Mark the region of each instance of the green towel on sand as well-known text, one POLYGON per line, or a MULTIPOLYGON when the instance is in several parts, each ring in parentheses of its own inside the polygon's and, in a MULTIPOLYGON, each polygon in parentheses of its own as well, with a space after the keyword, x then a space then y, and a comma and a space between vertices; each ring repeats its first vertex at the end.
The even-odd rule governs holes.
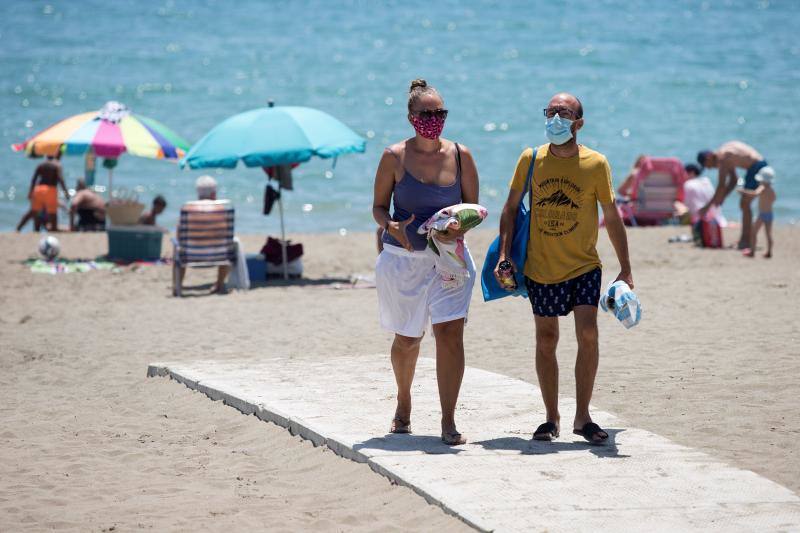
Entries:
POLYGON ((25 264, 30 267, 31 272, 49 274, 53 275, 64 273, 81 273, 96 270, 111 270, 116 267, 115 263, 101 259, 95 260, 79 260, 57 259, 50 261, 46 261, 42 259, 29 259, 25 264))

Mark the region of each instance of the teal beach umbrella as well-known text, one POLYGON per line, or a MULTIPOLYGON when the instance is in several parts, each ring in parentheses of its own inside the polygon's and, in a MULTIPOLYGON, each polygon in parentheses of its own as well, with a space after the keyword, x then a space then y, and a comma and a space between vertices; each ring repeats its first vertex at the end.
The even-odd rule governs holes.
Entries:
POLYGON ((329 158, 348 153, 365 152, 366 141, 337 119, 321 111, 309 107, 271 106, 241 113, 226 119, 212 129, 194 145, 180 162, 181 166, 194 169, 207 168, 235 168, 240 160, 248 167, 270 167, 307 161, 314 156, 329 158))
MULTIPOLYGON (((271 102, 268 107, 251 110, 233 116, 219 123, 197 142, 180 162, 181 167, 194 169, 209 168, 236 168, 240 159, 246 167, 276 167, 309 161, 314 155, 321 158, 334 158, 344 154, 365 151, 366 141, 337 119, 321 111, 309 107, 273 106, 271 102)), ((284 279, 288 279, 288 274, 282 201, 279 195, 278 201, 280 214, 283 255, 284 279)))

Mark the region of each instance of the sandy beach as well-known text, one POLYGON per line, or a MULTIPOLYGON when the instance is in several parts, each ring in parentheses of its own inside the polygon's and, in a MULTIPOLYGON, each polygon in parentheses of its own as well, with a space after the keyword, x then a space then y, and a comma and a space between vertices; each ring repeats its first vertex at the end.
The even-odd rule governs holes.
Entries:
MULTIPOLYGON (((58 529, 88 531, 159 530, 314 530, 333 531, 468 530, 467 526, 403 487, 395 486, 365 465, 350 462, 272 426, 165 379, 146 379, 148 362, 286 356, 299 359, 330 360, 353 354, 388 353, 392 335, 378 328, 375 289, 348 287, 351 275, 371 275, 375 259, 374 236, 368 233, 291 235, 305 246, 305 281, 286 286, 276 283, 222 296, 206 296, 214 275, 211 271, 191 270, 187 276, 188 298, 172 299, 170 266, 145 266, 53 276, 31 273, 22 262, 35 253, 38 234, 0 234, 0 303, 0 361, 4 368, 0 383, 0 531, 58 529)), ((689 228, 628 229, 634 277, 645 315, 641 325, 629 332, 609 316, 600 316, 601 358, 593 405, 618 415, 629 423, 706 452, 730 464, 754 471, 797 492, 800 415, 798 411, 800 315, 795 302, 800 287, 800 227, 778 226, 774 259, 745 259, 735 250, 705 250, 667 240, 689 228)), ((533 362, 533 324, 527 299, 484 303, 477 285, 465 338, 467 364, 536 383, 533 362)), ((96 257, 108 250, 105 234, 59 234, 64 257, 96 257)), ((574 396, 572 365, 576 348, 571 317, 561 321, 561 394, 574 396)), ((477 263, 481 264, 494 227, 471 232, 469 242, 477 263)), ((614 254, 603 230, 598 247, 605 264, 604 283, 617 274, 614 254)), ((264 237, 244 235, 245 249, 256 252, 264 237)), ((423 341, 422 355, 434 355, 430 336, 423 341)), ((438 405, 415 404, 415 410, 438 410, 438 405)), ((735 230, 728 230, 725 242, 735 242, 735 230)), ((572 413, 561 412, 567 425, 572 413)), ((469 439, 470 427, 460 428, 469 439)))

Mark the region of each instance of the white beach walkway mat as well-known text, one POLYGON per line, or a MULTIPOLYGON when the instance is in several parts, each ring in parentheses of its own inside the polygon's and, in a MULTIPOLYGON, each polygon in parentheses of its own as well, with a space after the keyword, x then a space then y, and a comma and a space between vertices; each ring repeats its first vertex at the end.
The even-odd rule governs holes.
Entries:
MULTIPOLYGON (((168 376, 216 400, 222 400, 242 412, 278 424, 349 459, 368 463, 374 471, 408 487, 477 529, 489 531, 721 531, 800 531, 800 498, 790 490, 752 472, 728 466, 715 458, 647 431, 629 427, 612 414, 593 411, 594 419, 611 435, 607 446, 591 446, 566 428, 555 442, 531 441, 532 430, 543 420, 539 390, 529 383, 474 368, 466 368, 457 414, 459 428, 470 442, 465 446, 447 447, 439 439, 439 407, 433 359, 420 357, 415 378, 412 435, 386 435, 394 410, 395 383, 387 354, 313 361, 286 358, 256 361, 203 361, 151 364, 148 376, 168 376)), ((561 408, 569 420, 574 409, 574 400, 562 398, 561 408)))

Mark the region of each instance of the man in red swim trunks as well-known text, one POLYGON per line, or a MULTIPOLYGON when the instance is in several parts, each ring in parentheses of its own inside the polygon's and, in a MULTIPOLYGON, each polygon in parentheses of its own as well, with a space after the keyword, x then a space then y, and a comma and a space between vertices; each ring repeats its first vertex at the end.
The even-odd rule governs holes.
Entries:
POLYGON ((57 187, 61 186, 66 198, 70 197, 64 182, 61 166, 56 156, 48 155, 46 161, 38 165, 33 175, 28 196, 31 203, 30 210, 23 216, 16 229, 20 232, 29 219, 33 218, 36 232, 40 230, 39 216, 44 211, 46 215, 46 230, 51 231, 58 231, 57 213, 58 209, 58 192, 57 187))

